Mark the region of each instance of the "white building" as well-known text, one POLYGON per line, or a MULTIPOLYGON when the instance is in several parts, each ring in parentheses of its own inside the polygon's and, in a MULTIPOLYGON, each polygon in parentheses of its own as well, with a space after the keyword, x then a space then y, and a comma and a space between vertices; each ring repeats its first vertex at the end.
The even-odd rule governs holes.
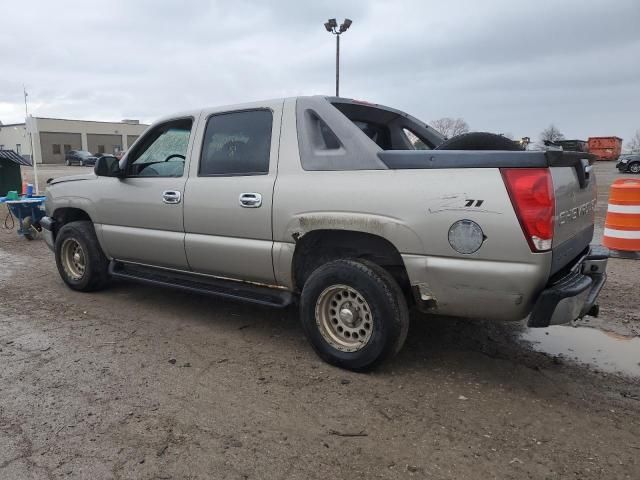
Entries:
POLYGON ((29 116, 27 123, 4 125, 0 123, 0 149, 13 150, 22 155, 30 158, 32 154, 37 163, 55 164, 65 163, 65 152, 72 150, 84 150, 93 153, 116 153, 129 147, 148 126, 136 120, 124 120, 120 122, 107 122, 34 117, 29 116), (33 153, 31 147, 32 143, 29 133, 33 135, 33 153))
POLYGON ((19 154, 30 157, 31 153, 31 150, 29 137, 26 132, 25 123, 21 123, 19 124, 0 124, 0 150, 12 150, 19 154))

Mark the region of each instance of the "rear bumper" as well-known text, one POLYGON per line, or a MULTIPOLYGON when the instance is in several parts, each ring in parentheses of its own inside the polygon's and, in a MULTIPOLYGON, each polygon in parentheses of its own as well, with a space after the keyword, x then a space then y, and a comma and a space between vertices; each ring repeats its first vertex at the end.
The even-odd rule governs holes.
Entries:
POLYGON ((515 321, 524 319, 529 315, 541 291, 547 283, 551 264, 551 251, 536 255, 532 255, 528 258, 539 263, 526 263, 513 261, 482 260, 474 258, 465 258, 426 256, 402 254, 403 260, 418 308, 426 313, 467 318, 489 319, 499 321, 515 321))
POLYGON ((609 255, 608 249, 600 246, 593 246, 587 254, 565 275, 551 282, 541 293, 528 320, 528 327, 548 327, 548 325, 566 323, 588 315, 597 316, 598 310, 596 300, 606 280, 606 268, 609 255))

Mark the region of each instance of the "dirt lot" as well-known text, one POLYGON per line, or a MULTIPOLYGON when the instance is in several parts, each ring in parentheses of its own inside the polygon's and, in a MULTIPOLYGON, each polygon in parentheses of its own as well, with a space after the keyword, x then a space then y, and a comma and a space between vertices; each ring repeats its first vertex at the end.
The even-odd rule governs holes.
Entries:
MULTIPOLYGON (((26 242, 11 231, 0 235, 0 478, 144 478, 298 479, 405 478, 456 479, 515 478, 640 479, 640 386, 632 365, 625 375, 616 371, 616 353, 624 345, 636 366, 640 365, 640 306, 639 301, 640 261, 613 259, 610 263, 610 279, 601 296, 602 318, 580 323, 601 329, 554 327, 565 333, 586 331, 607 338, 612 351, 596 345, 587 364, 572 361, 571 350, 564 355, 543 354, 544 346, 524 342, 522 325, 414 316, 406 347, 396 359, 372 374, 352 374, 323 364, 306 344, 294 310, 271 310, 122 282, 99 294, 80 294, 67 289, 57 275, 52 255, 41 240, 26 242), (600 329, 617 333, 612 336, 600 335, 600 329)), ((602 225, 608 185, 617 175, 612 164, 597 165, 600 180, 598 222, 602 225)), ((89 169, 50 167, 41 177, 89 169)))

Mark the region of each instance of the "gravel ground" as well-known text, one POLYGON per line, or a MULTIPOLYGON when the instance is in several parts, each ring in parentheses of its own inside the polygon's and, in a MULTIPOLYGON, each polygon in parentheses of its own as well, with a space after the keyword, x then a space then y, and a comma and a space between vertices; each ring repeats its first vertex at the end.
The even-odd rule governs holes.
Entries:
MULTIPOLYGON (((416 478, 451 479, 505 478, 640 479, 640 386, 638 380, 534 351, 531 345, 518 339, 523 325, 414 316, 406 346, 398 357, 372 374, 355 374, 324 365, 306 344, 294 310, 272 310, 129 283, 119 283, 97 294, 80 294, 67 289, 57 275, 52 255, 41 240, 26 242, 13 232, 0 232, 0 410, 0 479, 47 478, 235 479, 416 478)), ((628 336, 640 334, 638 292, 640 261, 612 259, 609 280, 601 296, 602 318, 582 323, 628 336)), ((615 176, 612 164, 599 164, 600 191, 598 221, 602 225, 608 185, 615 176)), ((57 177, 62 172, 88 171, 79 167, 50 167, 39 174, 57 177)))

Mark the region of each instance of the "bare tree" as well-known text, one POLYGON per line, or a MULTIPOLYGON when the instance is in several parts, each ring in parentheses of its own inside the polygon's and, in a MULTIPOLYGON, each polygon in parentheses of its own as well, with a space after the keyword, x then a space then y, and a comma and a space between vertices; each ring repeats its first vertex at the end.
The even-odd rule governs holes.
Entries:
POLYGON ((543 146, 547 142, 555 142, 559 140, 563 140, 565 137, 554 124, 550 124, 547 128, 540 133, 540 142, 543 146))
POLYGON ((637 130, 632 138, 627 143, 627 148, 632 152, 636 152, 640 151, 640 130, 637 130))
POLYGON ((447 138, 451 138, 458 135, 469 132, 469 126, 464 119, 460 118, 455 119, 448 117, 444 117, 439 119, 431 121, 431 126, 440 133, 447 138))

